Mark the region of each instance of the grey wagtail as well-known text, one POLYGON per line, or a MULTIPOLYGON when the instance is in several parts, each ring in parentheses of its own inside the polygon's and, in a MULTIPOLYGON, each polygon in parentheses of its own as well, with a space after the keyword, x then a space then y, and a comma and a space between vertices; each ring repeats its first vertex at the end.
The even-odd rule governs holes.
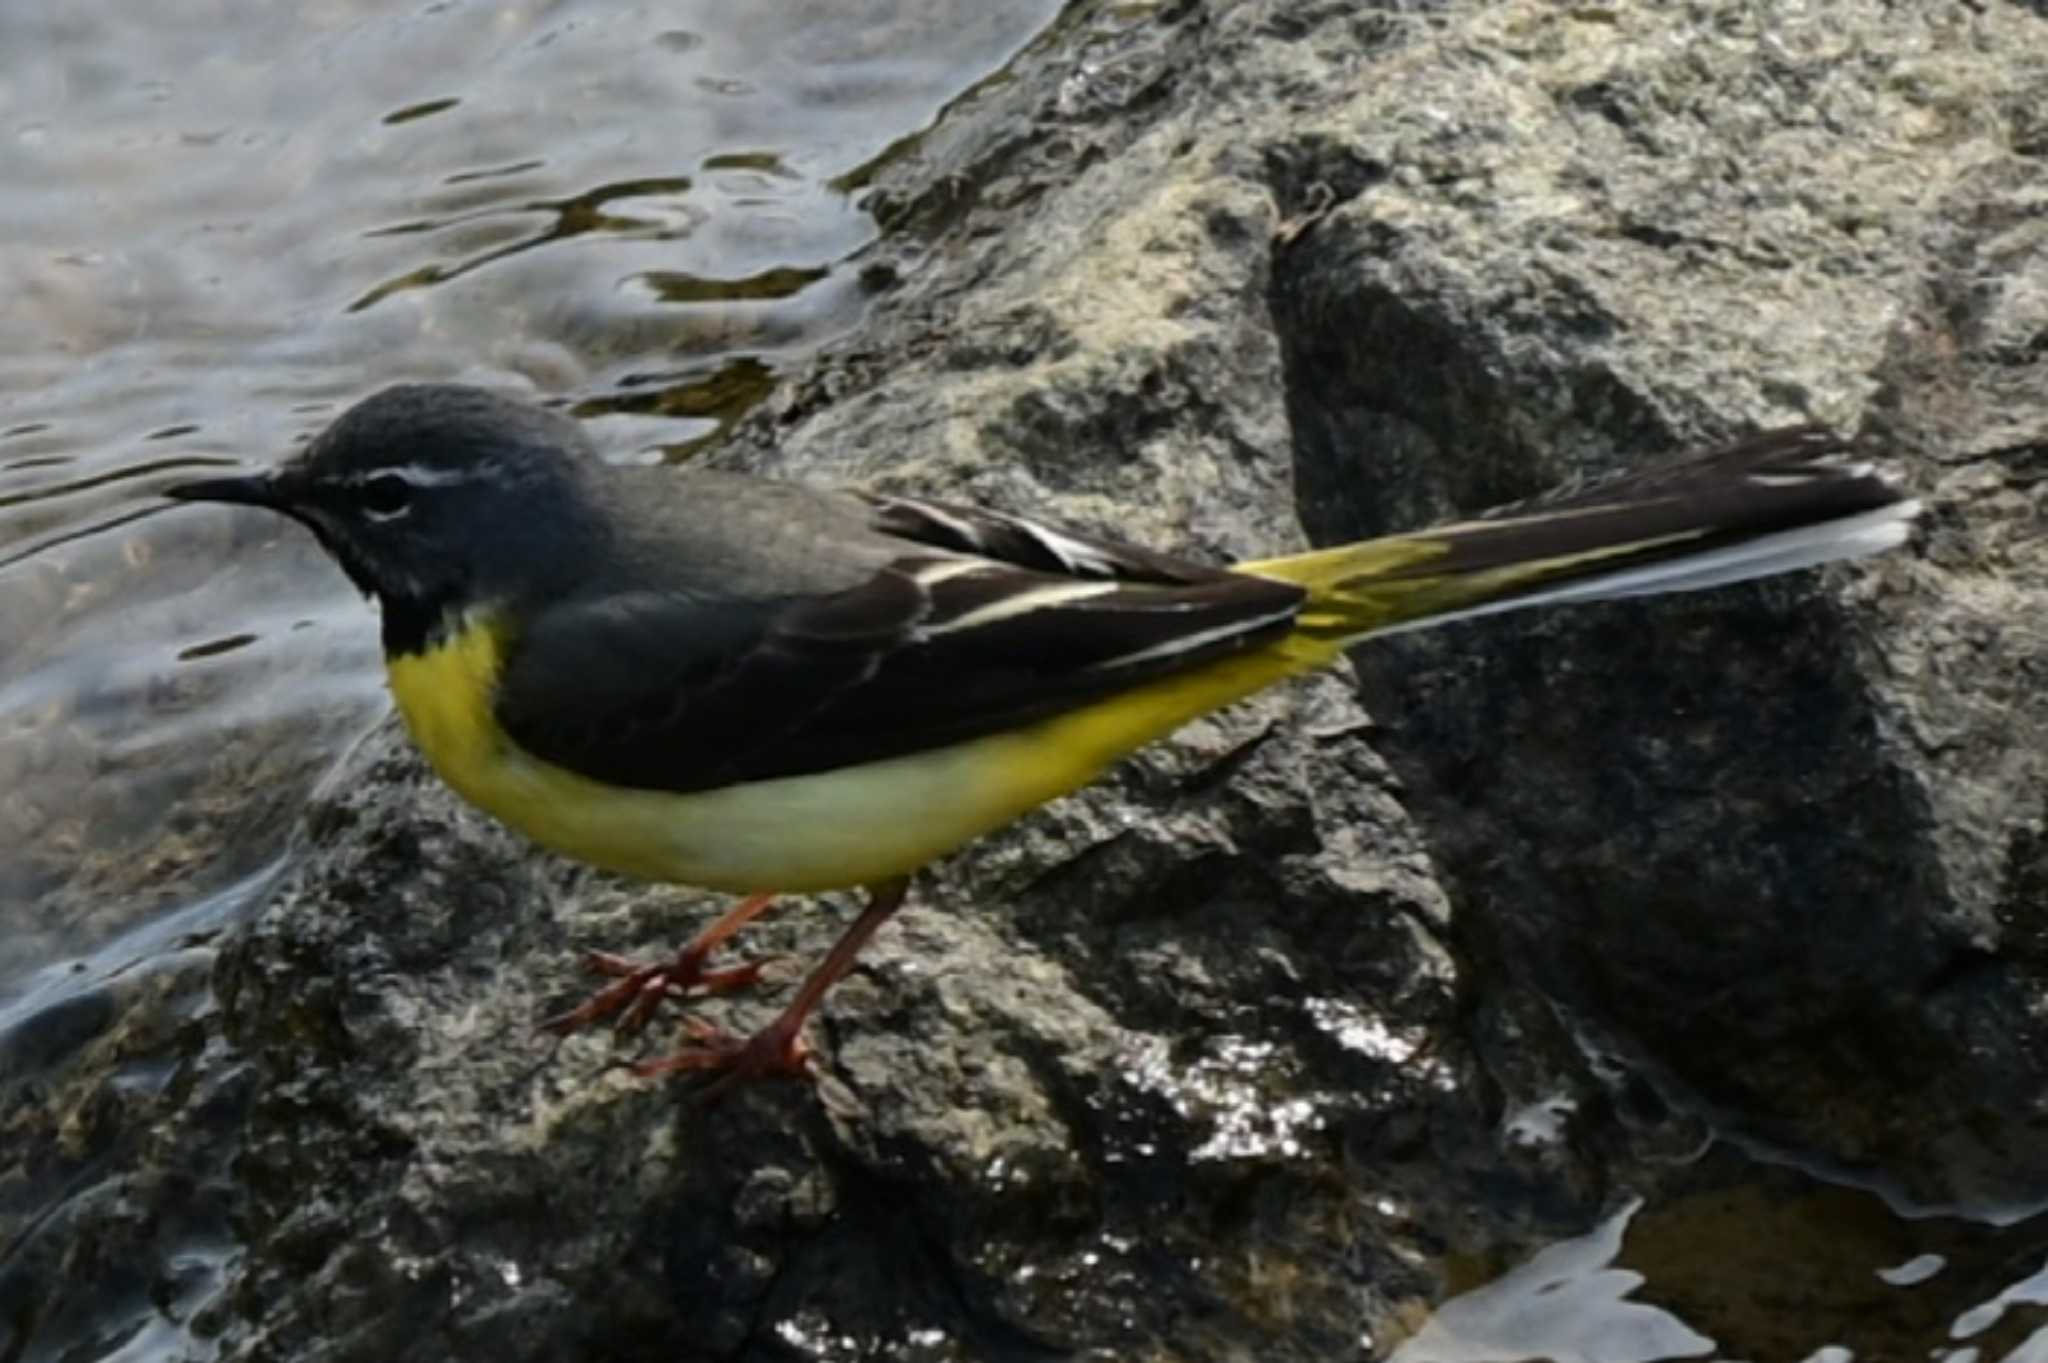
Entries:
POLYGON ((613 1014, 638 1027, 664 998, 750 984, 760 963, 707 970, 709 954, 768 904, 771 894, 866 887, 868 904, 774 1021, 743 1042, 698 1024, 693 1045, 640 1071, 721 1070, 725 1078, 804 1069, 803 1022, 903 898, 910 874, 975 837, 1091 780, 1116 760, 1195 717, 1336 658, 1367 637, 1529 606, 1700 589, 1881 551, 1903 542, 1919 507, 1837 437, 1811 426, 1779 430, 1581 492, 1415 532, 1221 568, 969 505, 807 487, 720 471, 606 465, 571 419, 471 387, 392 387, 347 410, 298 457, 267 474, 183 483, 168 496, 266 507, 302 522, 380 610, 390 688, 413 740, 457 793, 546 846, 609 870, 748 895, 665 964, 592 958, 619 980, 550 1025, 563 1029, 613 1014))

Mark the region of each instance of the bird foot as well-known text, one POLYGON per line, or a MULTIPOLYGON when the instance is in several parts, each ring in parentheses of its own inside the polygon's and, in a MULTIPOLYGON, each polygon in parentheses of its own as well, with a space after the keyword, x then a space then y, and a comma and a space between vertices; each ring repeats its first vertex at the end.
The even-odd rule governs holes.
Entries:
POLYGON ((669 961, 652 965, 605 952, 593 952, 585 959, 592 970, 618 978, 576 1008, 547 1019, 538 1025, 561 1036, 591 1023, 616 1015, 613 1027, 622 1034, 631 1035, 643 1029, 665 999, 730 993, 752 987, 776 957, 759 958, 717 970, 705 968, 706 952, 688 946, 669 961))
POLYGON ((743 1041, 702 1020, 691 1019, 685 1027, 698 1044, 666 1056, 637 1062, 630 1068, 637 1077, 650 1078, 688 1071, 701 1072, 710 1077, 698 1094, 704 1097, 716 1096, 735 1084, 760 1078, 810 1077, 811 1050, 800 1033, 801 1020, 786 1013, 743 1041))

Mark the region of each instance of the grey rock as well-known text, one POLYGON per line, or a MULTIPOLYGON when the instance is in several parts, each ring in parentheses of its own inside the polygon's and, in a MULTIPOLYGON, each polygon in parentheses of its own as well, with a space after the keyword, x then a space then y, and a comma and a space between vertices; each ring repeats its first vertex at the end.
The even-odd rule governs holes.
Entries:
MULTIPOLYGON (((1611 445, 1661 443, 1804 416, 1858 429, 1911 470, 1935 509, 1917 555, 1702 598, 1606 608, 1417 637, 1358 654, 1362 690, 1454 896, 1470 951, 1521 972, 1734 1136, 1881 1188, 1900 1205, 2012 1218, 2048 1194, 2037 959, 2025 944, 2040 901, 2014 895, 2014 853, 2040 819, 2041 650, 2039 497, 2030 491, 2048 427, 2042 288, 2048 269, 2038 147, 2012 146, 2010 117, 2045 78, 2038 59, 2007 63, 1995 35, 2037 45, 2037 17, 1922 10, 1877 37, 1841 27, 1856 6, 1762 22, 1734 9, 1699 14, 1692 44, 1645 42, 1670 23, 1662 12, 1616 10, 1571 23, 1511 4, 1472 19, 1470 61, 1393 71, 1342 114, 1368 134, 1340 144, 1353 192, 1276 264, 1273 291, 1298 439, 1305 520, 1318 540, 1350 537, 1539 489, 1590 430, 1611 445)), ((1314 167, 1334 143, 1313 134, 1295 164, 1314 167)))

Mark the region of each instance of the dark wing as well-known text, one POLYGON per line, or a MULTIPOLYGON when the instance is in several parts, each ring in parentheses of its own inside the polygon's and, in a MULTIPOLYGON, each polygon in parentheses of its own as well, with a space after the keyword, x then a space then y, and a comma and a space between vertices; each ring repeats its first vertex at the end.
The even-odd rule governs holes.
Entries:
POLYGON ((617 594, 554 606, 531 622, 509 656, 496 703, 500 724, 523 748, 553 763, 613 784, 680 792, 821 771, 927 750, 1014 727, 1286 633, 1303 596, 1292 584, 1235 574, 978 510, 896 499, 875 499, 873 526, 904 553, 846 591, 763 600, 721 599, 670 592, 617 594))

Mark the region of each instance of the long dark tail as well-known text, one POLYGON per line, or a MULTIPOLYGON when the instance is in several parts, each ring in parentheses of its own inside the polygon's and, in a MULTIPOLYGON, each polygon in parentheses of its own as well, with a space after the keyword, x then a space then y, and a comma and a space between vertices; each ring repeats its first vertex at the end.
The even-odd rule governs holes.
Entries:
POLYGON ((1702 589, 1879 552, 1904 542, 1920 507, 1842 439, 1817 427, 1796 427, 1773 432, 1555 499, 1502 509, 1478 519, 1308 553, 1240 565, 1240 570, 1298 583, 1310 592, 1295 635, 1299 643, 1340 648, 1368 636, 1527 607, 1702 589))

